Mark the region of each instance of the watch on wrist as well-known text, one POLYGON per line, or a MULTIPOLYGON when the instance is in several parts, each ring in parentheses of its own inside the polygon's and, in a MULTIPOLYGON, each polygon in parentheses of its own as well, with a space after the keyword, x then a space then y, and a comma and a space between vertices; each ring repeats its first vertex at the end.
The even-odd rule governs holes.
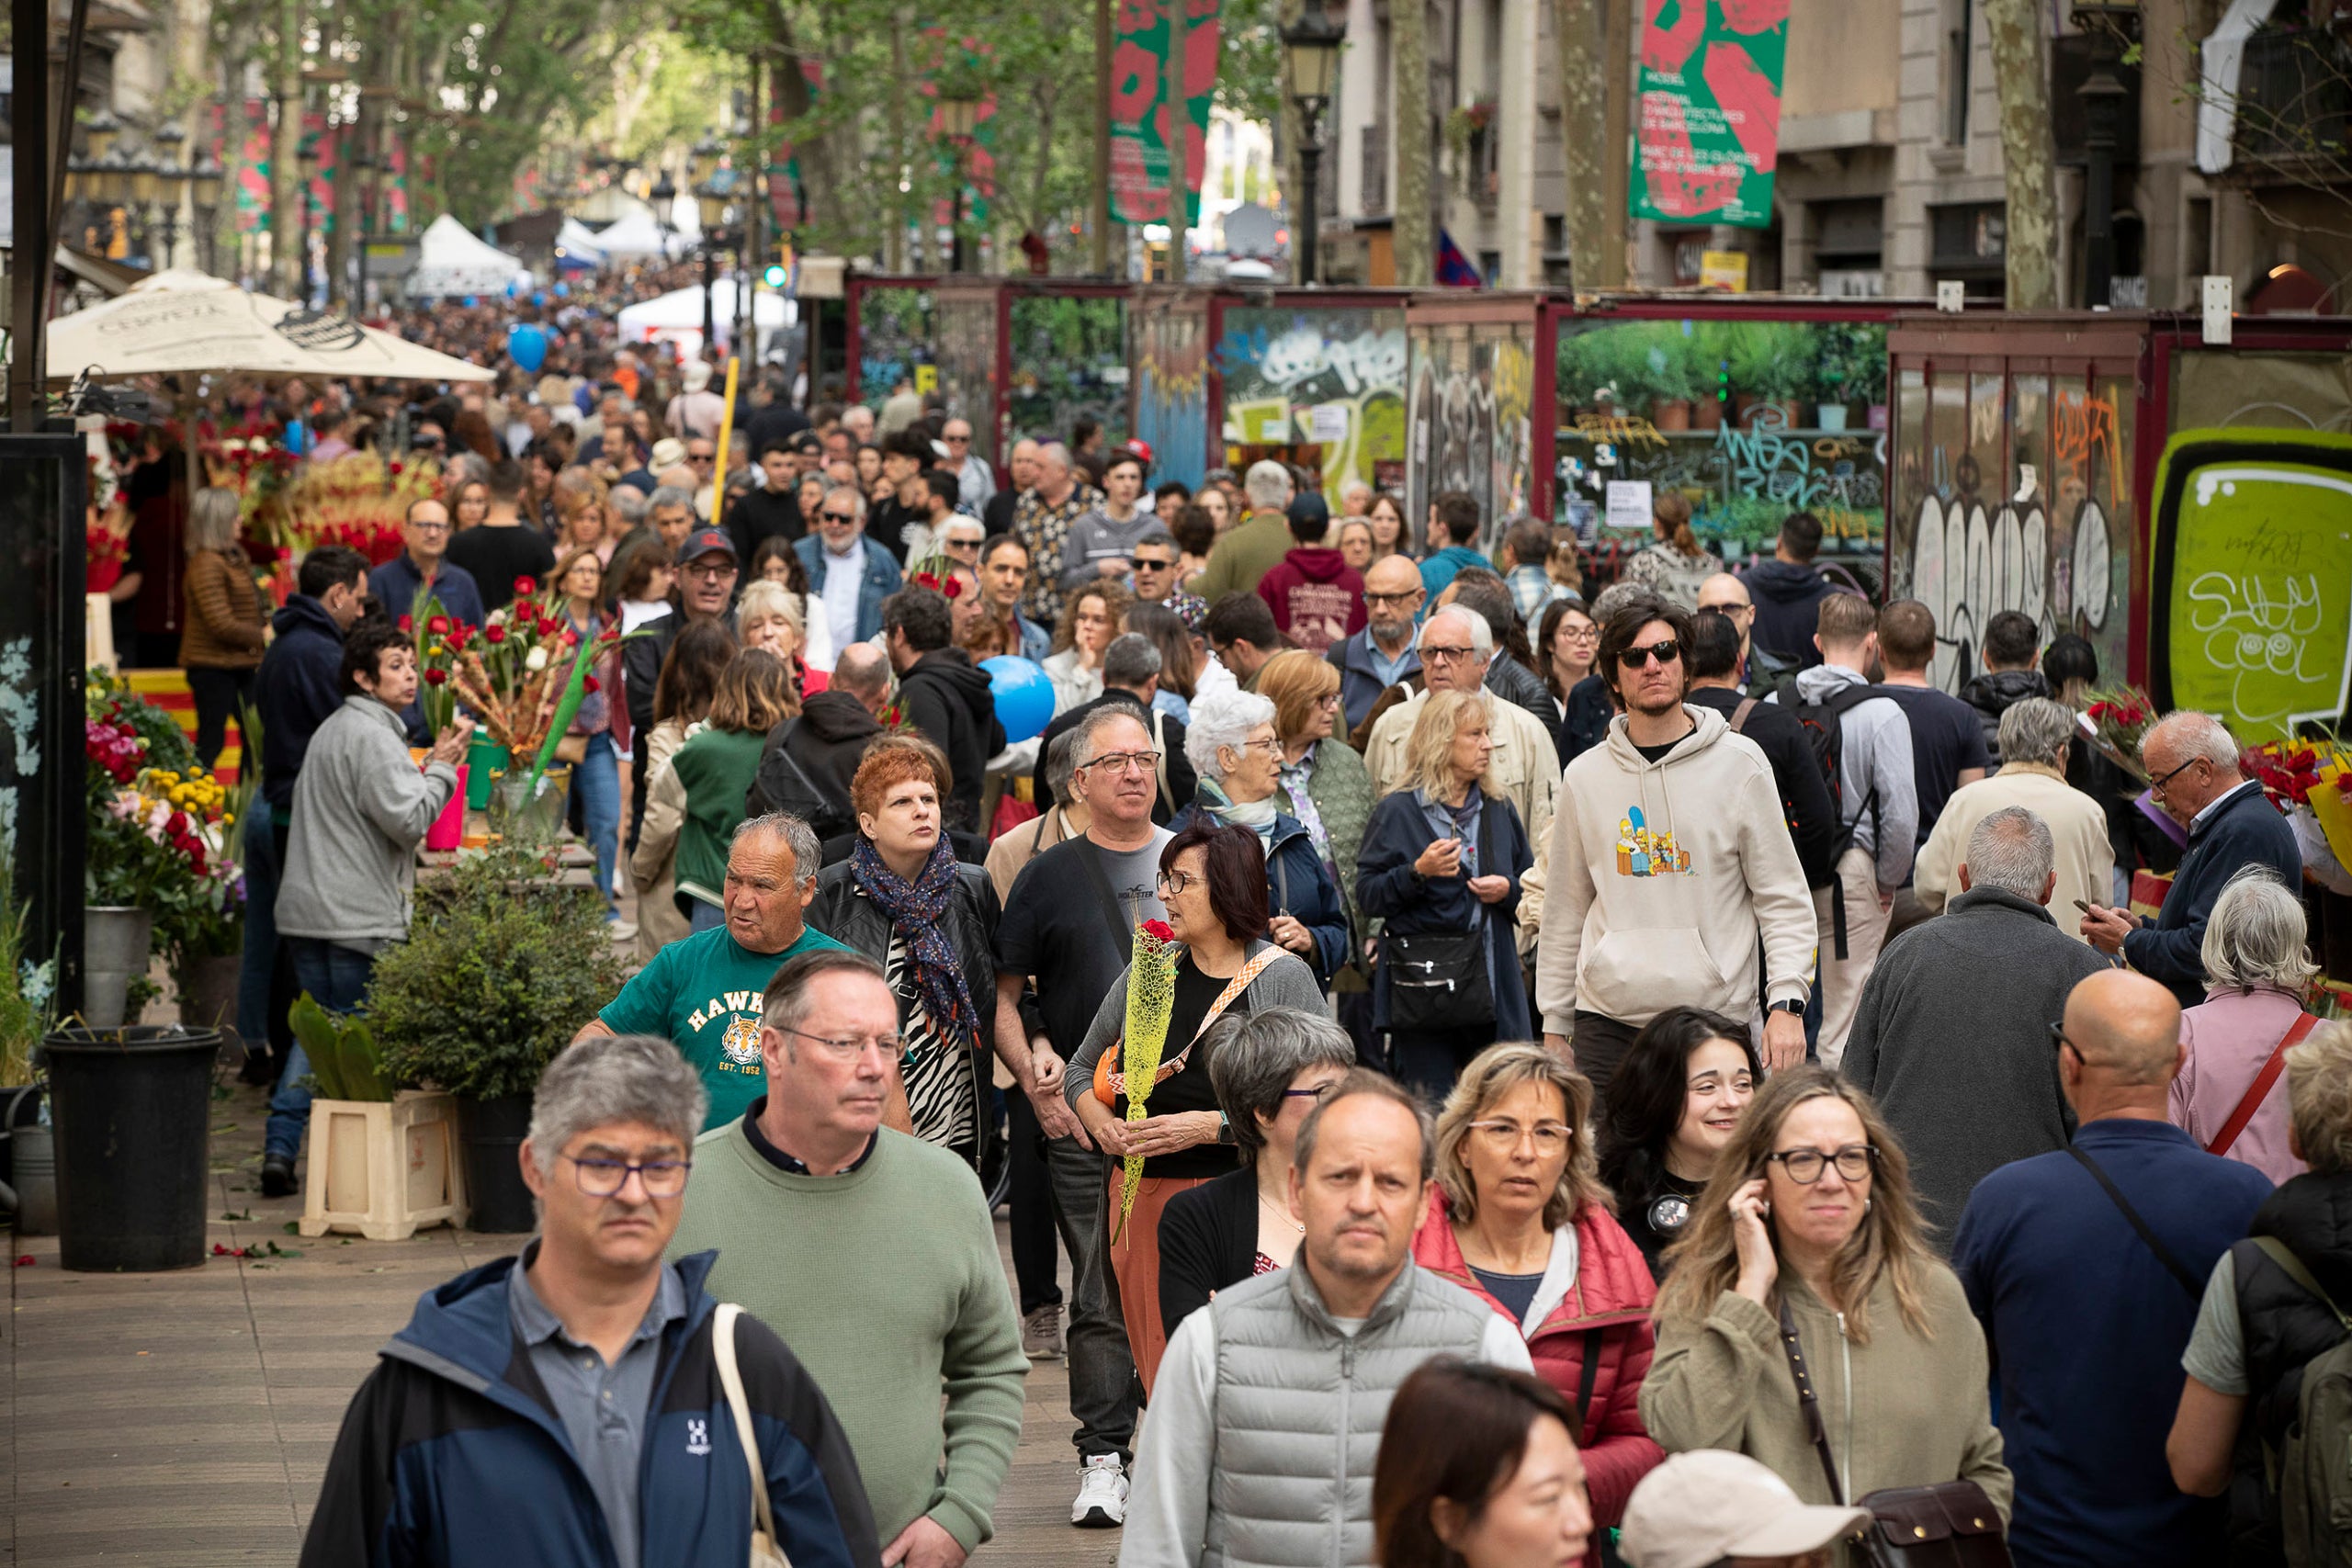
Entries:
POLYGON ((1783 1012, 1801 1018, 1805 1010, 1806 1001, 1801 998, 1777 1000, 1771 1005, 1772 1010, 1783 1012))
POLYGON ((1220 1145, 1232 1145, 1237 1142, 1228 1117, 1224 1111, 1217 1112, 1218 1122, 1216 1142, 1220 1145))

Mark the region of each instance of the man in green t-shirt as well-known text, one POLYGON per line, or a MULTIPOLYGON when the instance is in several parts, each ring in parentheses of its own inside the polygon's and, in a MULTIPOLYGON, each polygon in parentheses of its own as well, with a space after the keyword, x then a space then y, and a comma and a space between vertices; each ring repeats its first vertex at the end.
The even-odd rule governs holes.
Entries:
POLYGON ((743 821, 732 839, 725 877, 723 925, 669 943, 576 1038, 605 1033, 666 1035, 701 1075, 710 1098, 706 1129, 739 1121, 765 1089, 759 1036, 763 992, 778 968, 790 958, 811 949, 844 946, 804 923, 804 911, 814 897, 822 850, 812 829, 797 818, 777 813, 743 821))

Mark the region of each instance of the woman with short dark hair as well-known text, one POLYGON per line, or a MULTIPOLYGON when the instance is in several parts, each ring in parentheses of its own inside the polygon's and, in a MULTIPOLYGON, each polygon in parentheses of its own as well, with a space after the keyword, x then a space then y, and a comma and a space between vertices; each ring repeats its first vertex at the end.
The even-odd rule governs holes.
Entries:
POLYGON ((1217 1104, 1208 1068, 1215 1048, 1205 1038, 1208 1026, 1229 1010, 1248 1015, 1274 1006, 1322 1010, 1322 994, 1306 963, 1266 940, 1266 877, 1255 833, 1203 820, 1176 833, 1162 849, 1158 891, 1180 952, 1176 956, 1173 999, 1148 1115, 1130 1122, 1125 1081, 1109 1053, 1124 1045, 1130 972, 1114 982, 1065 1074, 1064 1092, 1091 1140, 1109 1156, 1110 1252, 1135 1360, 1148 1396, 1167 1339, 1159 1307, 1158 1224, 1166 1204, 1177 1194, 1233 1169, 1235 1134, 1217 1104), (1143 1155, 1142 1179, 1130 1213, 1120 1222, 1125 1156, 1143 1155))
POLYGON ((1677 1006, 1658 1014, 1640 1031, 1611 1078, 1600 1138, 1600 1177, 1615 1196, 1617 1218, 1642 1252, 1655 1280, 1665 1279, 1664 1252, 1687 1228, 1692 1207, 1713 1174, 1716 1156, 1730 1141, 1764 1074, 1746 1026, 1708 1010, 1677 1006))
POLYGON ((1399 1386, 1388 1408, 1373 1482, 1373 1509, 1378 1561, 1386 1568, 1544 1568, 1585 1561, 1594 1527, 1582 1461, 1573 1438, 1574 1415, 1555 1389, 1528 1373, 1442 1356, 1419 1368, 1399 1386))

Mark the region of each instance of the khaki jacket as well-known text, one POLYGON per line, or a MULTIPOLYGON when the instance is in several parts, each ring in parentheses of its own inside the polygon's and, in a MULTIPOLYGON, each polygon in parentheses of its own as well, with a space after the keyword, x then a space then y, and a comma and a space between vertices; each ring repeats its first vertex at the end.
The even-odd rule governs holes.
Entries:
POLYGON ((1993 776, 1962 786, 1950 796, 1915 864, 1913 886, 1922 906, 1933 914, 1962 891, 1958 875, 1975 827, 1995 811, 2020 806, 2036 813, 2049 828, 2053 838, 2056 886, 2047 906, 2061 930, 2080 939, 2075 900, 2104 906, 2111 902, 2114 856, 2104 811, 2096 800, 2069 785, 2058 771, 2043 763, 2011 761, 1993 776))

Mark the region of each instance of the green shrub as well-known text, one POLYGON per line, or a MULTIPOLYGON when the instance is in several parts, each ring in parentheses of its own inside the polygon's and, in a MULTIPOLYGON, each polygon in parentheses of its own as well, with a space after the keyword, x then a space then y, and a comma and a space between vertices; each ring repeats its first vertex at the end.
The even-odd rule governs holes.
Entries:
POLYGON ((289 1028, 305 1051, 318 1095, 330 1100, 364 1102, 387 1102, 394 1099, 395 1088, 384 1071, 381 1054, 366 1019, 361 1015, 340 1016, 328 1012, 306 990, 289 1011, 289 1028))
POLYGON ((591 889, 560 887, 538 860, 518 849, 499 848, 462 861, 447 877, 420 890, 410 938, 378 957, 366 1003, 388 1075, 399 1085, 432 1085, 470 1100, 531 1093, 545 1065, 616 995, 623 979, 598 900, 591 889))

